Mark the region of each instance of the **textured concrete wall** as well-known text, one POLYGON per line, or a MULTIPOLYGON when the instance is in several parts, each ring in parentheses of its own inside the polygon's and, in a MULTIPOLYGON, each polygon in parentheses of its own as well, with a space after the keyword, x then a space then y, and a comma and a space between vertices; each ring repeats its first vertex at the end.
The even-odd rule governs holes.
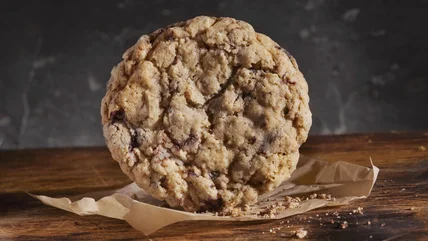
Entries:
POLYGON ((175 0, 153 1, 66 1, 4 1, 0 13, 1 34, 0 47, 0 149, 35 147, 103 145, 99 111, 99 107, 112 66, 120 61, 122 53, 137 40, 139 36, 171 23, 200 15, 230 16, 250 22, 257 31, 267 34, 288 50, 297 60, 309 83, 314 123, 311 134, 331 134, 399 130, 428 130, 428 89, 426 69, 428 49, 427 21, 427 1, 361 1, 300 0, 292 1, 254 1, 250 0, 218 1, 179 1, 175 0))

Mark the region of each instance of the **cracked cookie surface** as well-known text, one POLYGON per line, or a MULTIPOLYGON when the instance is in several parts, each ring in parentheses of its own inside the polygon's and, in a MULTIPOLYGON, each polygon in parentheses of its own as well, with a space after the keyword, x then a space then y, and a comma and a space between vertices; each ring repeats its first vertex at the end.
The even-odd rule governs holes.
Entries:
POLYGON ((188 211, 218 210, 224 208, 239 206, 256 202, 258 195, 272 190, 289 177, 296 166, 299 156, 299 147, 306 140, 311 124, 311 113, 308 105, 309 101, 307 84, 293 57, 268 37, 255 31, 248 23, 230 18, 218 18, 201 16, 160 29, 151 34, 142 36, 123 56, 123 61, 113 68, 101 109, 104 136, 112 156, 120 165, 122 170, 138 185, 156 198, 164 200, 172 207, 181 207, 188 211))

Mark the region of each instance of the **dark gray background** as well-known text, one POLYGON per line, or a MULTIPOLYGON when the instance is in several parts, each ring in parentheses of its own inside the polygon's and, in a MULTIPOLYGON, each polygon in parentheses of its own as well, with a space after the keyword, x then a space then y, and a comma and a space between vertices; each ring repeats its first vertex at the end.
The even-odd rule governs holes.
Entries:
POLYGON ((0 16, 1 32, 0 49, 0 149, 39 147, 103 145, 99 108, 111 68, 121 60, 122 53, 136 41, 139 36, 171 23, 200 15, 231 16, 251 23, 257 31, 267 34, 288 50, 297 60, 309 84, 313 119, 311 134, 335 134, 361 132, 377 132, 395 130, 428 130, 428 114, 426 105, 428 100, 428 89, 426 76, 428 47, 427 25, 428 21, 428 2, 416 0, 398 1, 343 1, 321 0, 271 1, 236 0, 232 1, 179 1, 175 0, 141 1, 126 0, 116 1, 14 1, 2 1, 0 16))

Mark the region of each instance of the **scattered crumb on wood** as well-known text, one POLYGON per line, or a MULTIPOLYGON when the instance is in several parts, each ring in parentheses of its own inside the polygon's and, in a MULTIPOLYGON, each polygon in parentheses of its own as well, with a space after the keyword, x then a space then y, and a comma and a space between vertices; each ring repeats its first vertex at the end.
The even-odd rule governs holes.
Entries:
POLYGON ((418 149, 421 151, 426 151, 426 147, 421 145, 422 146, 418 146, 418 149))
POLYGON ((299 229, 295 231, 295 236, 300 239, 302 239, 306 237, 308 233, 306 230, 302 229, 299 229))
POLYGON ((341 228, 344 229, 348 228, 348 222, 347 221, 343 221, 345 222, 341 223, 341 228))
POLYGON ((385 223, 383 223, 382 222, 381 227, 384 227, 385 225, 385 223))
POLYGON ((353 213, 363 214, 363 208, 361 207, 356 208, 358 209, 353 210, 353 213))

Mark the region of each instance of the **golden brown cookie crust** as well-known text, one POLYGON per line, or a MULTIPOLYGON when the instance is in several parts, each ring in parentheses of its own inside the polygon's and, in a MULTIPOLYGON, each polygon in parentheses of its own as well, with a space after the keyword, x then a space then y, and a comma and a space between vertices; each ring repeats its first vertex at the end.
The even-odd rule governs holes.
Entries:
POLYGON ((101 109, 103 128, 108 148, 125 173, 141 187, 158 199, 166 200, 171 207, 182 207, 188 211, 214 210, 224 207, 231 207, 254 203, 259 194, 272 190, 291 175, 298 161, 300 145, 306 140, 311 124, 311 113, 309 109, 308 86, 293 57, 268 37, 255 31, 248 23, 230 18, 219 18, 202 16, 160 29, 151 34, 142 36, 123 56, 123 61, 113 68, 101 109))

